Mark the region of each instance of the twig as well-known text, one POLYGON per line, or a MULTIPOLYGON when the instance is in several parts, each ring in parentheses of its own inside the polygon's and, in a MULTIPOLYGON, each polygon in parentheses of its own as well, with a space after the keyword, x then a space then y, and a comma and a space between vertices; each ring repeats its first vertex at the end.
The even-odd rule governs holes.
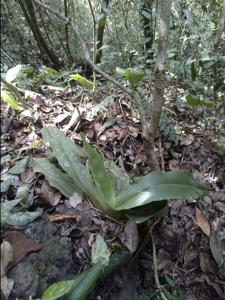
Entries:
POLYGON ((165 165, 163 153, 162 145, 161 136, 159 136, 159 150, 161 162, 161 170, 165 171, 165 165))
POLYGON ((154 231, 155 226, 159 223, 160 219, 159 217, 153 224, 150 228, 150 234, 152 242, 153 261, 153 266, 154 276, 156 287, 158 290, 162 299, 164 300, 168 300, 166 296, 164 294, 161 289, 161 285, 159 280, 157 268, 157 261, 156 248, 155 244, 153 231, 154 231))

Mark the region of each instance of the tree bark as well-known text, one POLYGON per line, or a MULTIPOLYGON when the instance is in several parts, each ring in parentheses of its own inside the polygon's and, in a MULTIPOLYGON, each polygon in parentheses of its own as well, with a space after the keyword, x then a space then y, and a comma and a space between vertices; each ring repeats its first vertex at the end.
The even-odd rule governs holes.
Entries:
POLYGON ((26 20, 31 30, 39 48, 41 52, 44 57, 43 58, 46 64, 50 61, 52 63, 53 67, 57 69, 61 67, 63 64, 50 48, 48 46, 43 37, 38 25, 34 8, 33 4, 31 0, 18 0, 18 2, 24 14, 26 20), (46 55, 48 59, 44 58, 46 55))
POLYGON ((105 8, 107 9, 109 5, 109 0, 102 0, 101 11, 100 15, 104 14, 104 16, 101 20, 101 21, 98 26, 97 35, 97 49, 96 60, 96 64, 101 63, 102 54, 102 50, 99 50, 103 45, 104 32, 107 18, 107 14, 105 10, 105 8), (104 3, 105 7, 103 5, 104 3))
MULTIPOLYGON (((70 61, 70 63, 72 63, 74 59, 73 58, 71 54, 69 42, 69 37, 68 24, 65 24, 65 32, 66 48, 68 57, 70 61)), ((68 5, 67 0, 64 0, 64 12, 66 19, 68 16, 68 5)))
POLYGON ((160 119, 162 111, 164 104, 164 93, 166 80, 165 75, 165 68, 167 52, 168 44, 169 27, 170 23, 171 6, 172 0, 161 0, 159 28, 158 50, 156 62, 155 79, 155 87, 153 100, 151 110, 151 114, 150 125, 146 132, 145 139, 145 145, 147 152, 147 156, 149 164, 152 169, 158 169, 159 167, 155 154, 154 150, 155 146, 155 139, 158 132, 160 119))

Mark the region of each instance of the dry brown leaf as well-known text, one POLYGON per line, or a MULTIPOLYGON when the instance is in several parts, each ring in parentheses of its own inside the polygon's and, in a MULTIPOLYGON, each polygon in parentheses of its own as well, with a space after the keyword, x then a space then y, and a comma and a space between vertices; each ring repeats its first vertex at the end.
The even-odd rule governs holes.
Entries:
POLYGON ((26 254, 32 251, 38 251, 41 247, 38 242, 32 239, 28 238, 22 233, 18 231, 7 231, 5 235, 4 240, 8 242, 12 246, 13 252, 13 259, 11 263, 9 264, 8 268, 10 268, 20 261, 26 254))
POLYGON ((41 187, 41 191, 40 198, 42 199, 52 206, 56 206, 59 202, 61 198, 61 193, 58 192, 53 188, 49 185, 47 181, 43 181, 43 183, 41 187))
POLYGON ((207 219, 203 214, 197 207, 196 210, 195 214, 196 220, 196 225, 200 227, 203 232, 208 236, 210 235, 210 227, 209 223, 207 219))
POLYGON ((138 237, 137 224, 133 221, 128 221, 125 226, 124 229, 124 231, 122 235, 121 240, 123 243, 129 250, 132 253, 136 251, 138 244, 138 237))
POLYGON ((43 140, 39 139, 37 139, 35 140, 30 143, 29 143, 28 147, 29 149, 33 149, 40 148, 43 144, 43 140))

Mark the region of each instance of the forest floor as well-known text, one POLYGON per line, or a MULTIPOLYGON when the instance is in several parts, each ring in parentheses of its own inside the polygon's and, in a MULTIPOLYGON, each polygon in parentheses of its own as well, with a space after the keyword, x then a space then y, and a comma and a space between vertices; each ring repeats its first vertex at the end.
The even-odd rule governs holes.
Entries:
MULTIPOLYGON (((23 227, 4 225, 2 229, 2 239, 9 242, 13 250, 13 260, 8 266, 4 277, 5 287, 11 295, 8 299, 25 299, 32 294, 36 300, 48 285, 59 280, 71 279, 90 265, 91 249, 96 233, 101 234, 112 250, 123 247, 133 251, 133 245, 138 238, 136 231, 129 226, 108 217, 96 209, 83 197, 79 195, 67 199, 48 184, 44 177, 33 172, 31 165, 31 157, 47 157, 52 152, 43 141, 40 131, 43 126, 56 126, 66 133, 75 143, 82 144, 79 132, 85 132, 91 143, 99 148, 104 157, 113 160, 129 174, 134 176, 147 174, 149 170, 147 164, 140 132, 141 128, 137 113, 126 96, 110 86, 101 86, 95 97, 90 93, 83 93, 79 88, 72 92, 62 92, 46 91, 44 96, 31 96, 29 100, 38 115, 35 121, 16 113, 2 104, 1 110, 2 120, 2 130, 1 154, 5 159, 1 161, 2 181, 5 185, 10 177, 10 183, 1 194, 2 201, 15 199, 19 185, 29 185, 29 194, 27 204, 27 211, 39 211, 42 215, 23 227)), ((89 299, 118 300, 133 300, 161 299, 156 288, 153 265, 156 264, 160 283, 164 289, 168 300, 186 299, 190 300, 217 299, 225 299, 225 264, 224 260, 225 238, 225 157, 214 144, 215 134, 213 128, 202 121, 204 112, 200 109, 193 111, 183 105, 174 105, 178 98, 182 98, 182 91, 171 86, 166 95, 168 104, 164 122, 156 151, 162 170, 191 170, 196 178, 208 186, 209 192, 200 202, 179 200, 169 202, 169 212, 155 225, 152 238, 145 225, 138 225, 140 246, 127 265, 96 286, 89 299), (152 242, 155 246, 157 259, 152 255, 152 242)), ((147 85, 145 93, 151 93, 147 85)))

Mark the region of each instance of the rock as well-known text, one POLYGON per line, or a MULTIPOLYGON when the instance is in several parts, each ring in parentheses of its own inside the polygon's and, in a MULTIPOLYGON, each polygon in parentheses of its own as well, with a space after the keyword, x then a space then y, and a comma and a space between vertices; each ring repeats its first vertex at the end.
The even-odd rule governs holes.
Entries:
POLYGON ((14 299, 17 297, 24 297, 35 296, 37 292, 39 281, 39 274, 36 272, 34 267, 30 263, 25 260, 23 260, 23 261, 19 263, 9 272, 8 277, 14 280, 14 285, 10 299, 14 299))
POLYGON ((73 248, 71 238, 56 236, 57 232, 57 227, 48 221, 47 217, 45 217, 40 220, 34 222, 28 226, 24 232, 27 236, 38 241, 41 245, 41 250, 37 252, 33 252, 26 255, 24 259, 13 267, 8 274, 8 278, 14 279, 15 283, 12 293, 12 299, 19 297, 29 297, 27 296, 41 297, 48 285, 61 280, 72 279, 76 272, 72 256, 72 250, 73 248))
POLYGON ((56 236, 57 228, 57 226, 53 224, 48 220, 47 216, 43 216, 42 218, 29 224, 24 232, 26 235, 27 236, 41 243, 46 241, 46 240, 55 236, 56 236))

